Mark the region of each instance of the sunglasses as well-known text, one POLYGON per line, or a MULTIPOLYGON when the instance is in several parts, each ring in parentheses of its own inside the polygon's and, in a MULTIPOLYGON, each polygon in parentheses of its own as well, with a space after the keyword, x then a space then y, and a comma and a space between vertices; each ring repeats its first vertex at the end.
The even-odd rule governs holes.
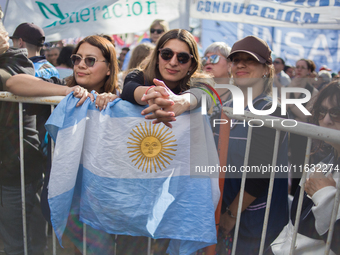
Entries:
POLYGON ((165 31, 162 29, 155 29, 151 28, 150 31, 151 35, 152 34, 156 32, 158 33, 156 34, 161 34, 165 31))
POLYGON ((86 66, 91 67, 93 67, 96 62, 108 62, 105 60, 98 60, 94 57, 86 57, 84 58, 78 55, 74 54, 72 55, 71 56, 71 61, 73 65, 79 65, 81 61, 82 60, 84 59, 86 66))
POLYGON ((329 109, 322 107, 320 107, 319 114, 319 118, 317 119, 321 120, 324 119, 328 112, 330 117, 333 122, 340 122, 340 108, 336 107, 329 109))
POLYGON ((177 59, 180 64, 184 64, 188 63, 191 58, 193 58, 193 55, 190 54, 185 52, 178 52, 180 53, 175 52, 169 48, 164 48, 159 50, 161 58, 166 61, 171 60, 175 54, 177 55, 177 59))
POLYGON ((208 56, 203 57, 202 60, 202 65, 204 66, 206 65, 208 60, 209 60, 211 64, 217 64, 219 61, 221 57, 222 56, 216 55, 212 55, 208 57, 208 56))

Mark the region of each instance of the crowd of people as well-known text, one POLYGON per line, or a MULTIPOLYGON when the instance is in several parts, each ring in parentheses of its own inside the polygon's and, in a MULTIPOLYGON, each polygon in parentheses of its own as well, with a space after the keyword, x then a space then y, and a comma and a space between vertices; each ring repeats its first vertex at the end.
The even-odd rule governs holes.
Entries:
MULTIPOLYGON (((249 109, 249 101, 256 110, 269 110, 273 105, 272 89, 287 87, 303 88, 310 92, 311 100, 303 105, 313 113, 309 119, 294 105, 288 105, 288 114, 282 117, 279 104, 271 116, 288 118, 340 131, 340 72, 333 72, 326 66, 322 66, 317 74, 314 62, 307 59, 299 59, 294 66, 287 66, 284 59, 277 57, 273 59, 272 51, 265 41, 255 36, 248 36, 236 42, 230 48, 225 42, 215 42, 208 47, 201 59, 194 36, 185 29, 170 29, 164 20, 155 20, 150 27, 150 40, 142 42, 133 49, 123 48, 118 56, 113 39, 106 35, 93 35, 85 37, 76 45, 55 46, 44 49, 45 37, 43 29, 33 23, 21 23, 10 37, 0 21, 0 91, 8 91, 20 96, 65 96, 71 93, 79 99, 78 107, 89 97, 99 110, 105 109, 108 103, 119 97, 134 104, 148 106, 140 113, 155 124, 162 123, 171 128, 176 122, 176 117, 187 111, 200 107, 203 90, 196 88, 195 77, 208 83, 213 79, 216 84, 233 84, 243 92, 245 110, 249 109), (251 99, 247 92, 248 88, 252 88, 251 99), (9 47, 9 38, 13 43, 13 47, 9 47), (96 92, 96 99, 91 92, 96 92)), ((24 104, 24 152, 28 254, 43 254, 46 247, 46 225, 50 220, 47 198, 51 154, 48 135, 43 126, 51 111, 40 105, 24 104)), ((21 203, 18 107, 16 103, 0 102, 0 235, 6 255, 24 254, 23 230, 21 203)), ((329 225, 339 176, 335 168, 340 162, 340 145, 335 142, 314 147, 313 158, 322 160, 323 164, 333 166, 323 173, 309 175, 305 185, 305 193, 300 225, 294 254, 319 254, 325 249, 329 225)), ((274 181, 265 245, 265 254, 288 254, 293 232, 301 182, 300 176, 282 172, 274 181), (289 194, 294 195, 291 210, 289 204, 289 194)), ((269 177, 248 174, 243 195, 236 254, 258 254, 268 197, 269 177)), ((241 177, 227 173, 221 195, 223 199, 216 249, 216 254, 231 254, 240 196, 241 177)), ((265 127, 253 128, 248 162, 250 166, 271 165, 276 130, 265 127)), ((306 137, 292 133, 280 132, 277 166, 303 165, 306 152, 306 137)), ((231 127, 228 149, 227 163, 239 169, 244 165, 248 127, 237 123, 231 127)), ((146 237, 117 236, 117 254, 146 254, 146 237)), ((219 94, 224 106, 233 107, 233 94, 227 89, 219 89, 219 94)), ((331 249, 332 254, 340 254, 340 246, 338 240, 339 224, 336 220, 331 249)), ((155 240, 153 254, 166 254, 168 240, 155 240)), ((112 249, 95 250, 90 248, 88 254, 111 254, 112 249)), ((285 96, 291 99, 304 98, 305 94, 296 92, 285 96)), ((209 100, 211 119, 221 108, 211 105, 209 100)), ((214 134, 218 141, 219 131, 213 128, 214 134)))

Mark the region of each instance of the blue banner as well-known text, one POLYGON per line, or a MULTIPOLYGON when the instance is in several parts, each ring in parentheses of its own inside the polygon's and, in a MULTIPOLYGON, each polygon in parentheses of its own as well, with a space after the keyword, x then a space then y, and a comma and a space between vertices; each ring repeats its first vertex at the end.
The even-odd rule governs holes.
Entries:
POLYGON ((316 65, 316 71, 318 71, 322 65, 326 65, 333 70, 331 72, 338 72, 340 69, 340 30, 312 29, 306 29, 279 27, 264 26, 213 20, 202 20, 202 44, 204 51, 212 42, 222 41, 231 46, 238 40, 249 35, 255 35, 265 40, 269 45, 273 52, 273 57, 280 57, 284 59, 287 65, 291 65, 295 66, 296 61, 302 58, 310 59, 314 61, 316 65))

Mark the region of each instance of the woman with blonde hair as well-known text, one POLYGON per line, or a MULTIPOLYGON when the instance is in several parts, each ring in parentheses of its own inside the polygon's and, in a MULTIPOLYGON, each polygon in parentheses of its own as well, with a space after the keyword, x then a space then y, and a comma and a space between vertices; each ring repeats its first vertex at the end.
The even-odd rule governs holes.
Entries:
MULTIPOLYGON (((231 72, 235 84, 243 93, 245 110, 249 110, 249 102, 258 110, 266 110, 272 108, 272 88, 274 73, 270 48, 264 40, 254 36, 248 36, 234 43, 229 57, 232 63, 231 72), (252 95, 248 94, 248 88, 252 88, 252 95)), ((258 254, 259 250, 268 194, 269 176, 253 173, 248 173, 242 203, 240 225, 236 250, 236 254, 258 254)), ((231 248, 229 240, 233 238, 240 196, 241 178, 240 174, 227 173, 224 186, 218 245, 219 249, 217 254, 222 254, 231 248)), ((279 233, 288 220, 288 182, 286 174, 278 173, 275 178, 266 237, 265 246, 269 245, 279 233)), ((252 132, 249 157, 247 165, 251 167, 258 166, 272 165, 272 160, 275 135, 275 130, 265 127, 254 127, 252 132)), ((231 127, 227 160, 228 164, 235 167, 241 173, 244 162, 248 130, 249 126, 237 122, 231 127)), ((288 166, 287 143, 287 135, 281 131, 278 156, 276 165, 288 166)), ((271 115, 280 117, 280 106, 271 115)), ((226 105, 232 107, 236 97, 226 105)))
POLYGON ((143 68, 143 66, 154 49, 155 47, 153 44, 149 43, 142 43, 138 45, 132 50, 132 53, 131 58, 129 62, 128 69, 125 71, 119 73, 118 78, 119 87, 123 90, 123 86, 124 80, 127 74, 131 71, 136 68, 143 68))
MULTIPOLYGON (((121 97, 135 104, 143 105, 150 104, 142 113, 149 119, 153 119, 157 114, 158 118, 154 123, 163 122, 167 125, 172 126, 169 122, 175 120, 176 116, 199 105, 202 93, 200 89, 190 89, 190 78, 197 78, 203 76, 199 72, 201 65, 196 42, 191 33, 182 29, 173 29, 164 34, 158 41, 149 61, 144 68, 130 72, 125 79, 124 84, 124 88, 121 97), (146 114, 153 113, 150 115, 146 114)), ((203 77, 210 78, 207 75, 203 77)))

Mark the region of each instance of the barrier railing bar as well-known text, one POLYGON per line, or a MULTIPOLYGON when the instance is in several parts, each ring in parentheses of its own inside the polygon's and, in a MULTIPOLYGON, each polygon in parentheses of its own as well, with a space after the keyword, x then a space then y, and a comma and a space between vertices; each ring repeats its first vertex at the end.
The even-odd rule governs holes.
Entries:
MULTIPOLYGON (((255 115, 250 112, 246 111, 244 115, 233 115, 233 109, 230 107, 223 107, 224 112, 226 113, 228 117, 232 119, 243 120, 249 121, 247 120, 259 119, 264 121, 263 126, 273 128, 277 130, 299 134, 305 136, 311 137, 314 139, 318 139, 326 141, 331 141, 340 144, 340 138, 339 131, 321 127, 306 123, 300 122, 296 122, 298 123, 294 130, 290 127, 285 127, 280 125, 279 121, 271 121, 277 119, 281 121, 289 119, 270 116, 261 116, 255 115)), ((9 92, 0 91, 0 101, 20 102, 27 103, 51 104, 56 105, 64 98, 63 96, 41 97, 24 97, 16 96, 9 92)))
POLYGON ((24 157, 23 136, 23 103, 19 102, 19 136, 20 156, 20 165, 21 185, 22 206, 22 215, 23 231, 24 251, 24 255, 28 255, 27 238, 27 229, 26 220, 27 222, 26 215, 26 206, 25 189, 25 185, 24 164, 24 157))
MULTIPOLYGON (((304 190, 307 172, 304 170, 302 175, 300 183, 301 183, 301 188, 300 190, 298 204, 296 216, 294 227, 294 229, 291 246, 290 249, 290 253, 288 254, 293 255, 294 253, 295 245, 297 237, 297 235, 300 219, 304 194, 304 190)), ((311 150, 312 138, 310 137, 308 137, 307 143, 305 160, 304 165, 308 164, 311 150)))
POLYGON ((115 235, 115 239, 113 240, 115 240, 114 247, 114 254, 112 255, 116 255, 117 251, 117 235, 115 235))
MULTIPOLYGON (((262 232, 260 249, 259 251, 259 255, 262 255, 264 250, 265 241, 267 228, 269 218, 269 214, 271 205, 272 194, 273 188, 274 183, 275 171, 272 171, 270 177, 267 200, 266 208, 262 232)), ((272 163, 272 166, 275 167, 276 165, 279 147, 280 134, 280 130, 276 130, 275 140, 274 147, 272 163)))
POLYGON ((149 236, 148 238, 148 242, 147 255, 151 255, 151 240, 152 240, 149 236))
POLYGON ((53 255, 56 255, 57 254, 56 249, 56 235, 52 227, 52 251, 53 255))
POLYGON ((12 93, 8 92, 0 91, 0 100, 2 101, 13 102, 32 103, 42 104, 53 105, 57 105, 64 97, 65 96, 60 96, 40 97, 24 97, 13 95, 12 93))
POLYGON ((297 121, 297 126, 293 128, 291 127, 287 127, 280 125, 281 122, 287 120, 285 121, 291 120, 283 118, 270 116, 258 116, 246 111, 244 115, 233 115, 233 110, 229 107, 223 107, 223 110, 230 119, 244 120, 248 121, 249 120, 258 119, 264 121, 263 126, 269 127, 278 130, 293 133, 304 136, 326 141, 333 142, 340 144, 340 131, 338 130, 331 129, 297 121), (274 120, 277 119, 280 121, 267 121, 270 120, 274 120))
MULTIPOLYGON (((278 121, 269 121, 276 119, 283 121, 288 119, 268 116, 258 116, 246 111, 244 115, 233 115, 231 107, 224 107, 223 110, 231 119, 245 120, 246 121, 256 119, 264 120, 263 126, 275 128, 277 133, 280 131, 284 131, 299 134, 304 136, 308 136, 307 149, 306 153, 305 164, 309 162, 312 138, 327 141, 331 141, 340 144, 340 140, 339 131, 300 122, 294 128, 282 126, 278 121)), ((22 97, 13 95, 8 92, 0 92, 0 101, 19 102, 19 116, 20 156, 21 188, 22 200, 23 229, 24 247, 24 254, 28 255, 27 238, 26 214, 25 193, 24 164, 23 137, 23 120, 22 103, 34 103, 51 105, 52 110, 64 97, 63 96, 49 97, 22 97)), ((299 196, 299 200, 292 242, 290 250, 290 254, 293 254, 295 246, 302 205, 302 201, 306 177, 306 173, 304 170, 301 180, 301 188, 299 196)), ((232 254, 234 255, 236 251, 237 239, 238 234, 243 200, 244 191, 246 176, 246 172, 244 172, 242 178, 235 230, 232 254)), ((325 254, 329 254, 331 240, 334 230, 334 223, 336 219, 338 209, 340 200, 340 184, 338 184, 328 236, 326 247, 325 254)), ((248 166, 249 153, 251 138, 251 133, 252 127, 249 126, 244 166, 248 166)), ((267 227, 267 212, 266 210, 265 219, 266 227, 264 224, 261 240, 260 254, 263 254, 264 245, 262 243, 265 238, 266 231, 263 230, 267 227)), ((85 223, 83 237, 84 237, 83 248, 84 254, 86 255, 86 226, 85 223)), ((56 236, 53 230, 53 254, 56 255, 56 236)), ((151 254, 151 244, 149 239, 148 242, 148 254, 151 254)), ((271 173, 270 185, 273 185, 274 179, 271 173)), ((267 210, 270 205, 267 200, 267 210)), ((271 195, 270 192, 268 195, 268 200, 271 195)), ((53 143, 52 146, 52 157, 53 155, 53 143)), ((274 154, 278 152, 274 149, 274 154)), ((277 146, 275 141, 274 148, 277 146)), ((268 188, 272 190, 272 186, 268 188)), ((275 162, 273 160, 273 167, 275 162)))
MULTIPOLYGON (((246 172, 245 170, 242 174, 242 178, 240 190, 240 194, 238 204, 237 216, 236 221, 234 235, 232 251, 232 255, 235 255, 236 251, 237 242, 239 229, 241 215, 242 209, 243 199, 245 186, 246 176, 246 172)), ((248 164, 250 150, 250 146, 252 133, 252 128, 253 127, 249 126, 248 130, 246 148, 244 162, 244 167, 246 168, 248 164)))
POLYGON ((86 243, 87 245, 86 234, 86 225, 87 224, 83 223, 83 255, 86 255, 87 250, 86 252, 86 245, 87 247, 86 243))
POLYGON ((333 209, 330 223, 330 227, 328 233, 326 244, 325 255, 328 255, 330 250, 332 238, 334 231, 334 227, 336 219, 337 221, 337 216, 339 207, 340 197, 340 181, 337 185, 337 189, 335 197, 333 209))
MULTIPOLYGON (((56 255, 57 254, 56 249, 56 245, 57 241, 56 239, 56 235, 53 228, 52 229, 52 251, 53 255, 56 255)), ((51 140, 51 162, 53 161, 54 149, 54 143, 53 139, 49 139, 51 140)), ((54 105, 51 105, 51 113, 52 113, 55 107, 54 105)))

